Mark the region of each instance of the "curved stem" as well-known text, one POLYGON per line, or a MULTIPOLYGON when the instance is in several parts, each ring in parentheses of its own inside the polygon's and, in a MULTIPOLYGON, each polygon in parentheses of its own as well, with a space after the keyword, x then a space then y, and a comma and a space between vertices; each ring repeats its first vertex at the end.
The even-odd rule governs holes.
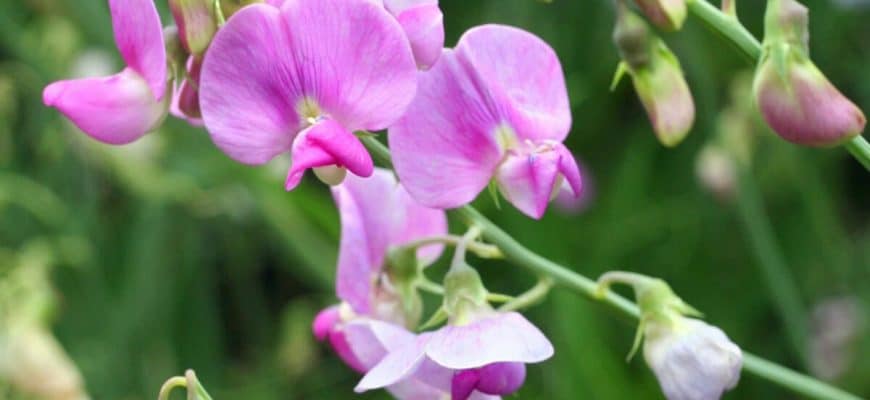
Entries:
MULTIPOLYGON (((456 235, 445 235, 441 236, 435 236, 423 238, 402 245, 402 247, 417 248, 435 244, 441 244, 445 245, 456 246, 462 238, 456 235)), ((504 257, 498 247, 483 243, 473 241, 468 243, 467 244, 467 250, 482 258, 495 259, 504 257)))
POLYGON ((553 285, 553 281, 548 278, 541 278, 535 286, 499 307, 499 311, 514 311, 530 307, 539 303, 545 299, 553 285))
MULTIPOLYGON (((509 262, 551 279, 553 283, 585 296, 590 299, 599 301, 632 320, 637 320, 641 317, 638 307, 631 301, 610 291, 600 296, 597 282, 566 267, 552 261, 528 249, 470 205, 450 211, 451 213, 465 219, 469 224, 480 228, 485 239, 500 248, 509 262)), ((796 393, 813 398, 825 400, 860 400, 860 398, 824 382, 744 352, 744 371, 791 390, 796 393)), ((373 156, 386 166, 392 166, 389 149, 375 138, 367 137, 361 139, 373 156)))

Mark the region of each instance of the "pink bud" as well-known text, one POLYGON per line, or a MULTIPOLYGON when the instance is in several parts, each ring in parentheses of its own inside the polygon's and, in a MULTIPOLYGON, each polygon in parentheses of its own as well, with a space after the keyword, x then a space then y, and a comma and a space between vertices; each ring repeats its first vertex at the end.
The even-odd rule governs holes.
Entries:
POLYGON ((807 47, 808 37, 808 10, 795 0, 774 0, 769 3, 766 16, 764 51, 755 76, 754 89, 756 101, 768 125, 783 138, 794 143, 809 146, 827 146, 839 144, 861 133, 866 125, 866 119, 862 111, 834 87, 809 58, 807 47))
POLYGON ((687 15, 686 0, 635 0, 635 2, 643 11, 649 20, 659 28, 672 31, 681 29, 687 15))

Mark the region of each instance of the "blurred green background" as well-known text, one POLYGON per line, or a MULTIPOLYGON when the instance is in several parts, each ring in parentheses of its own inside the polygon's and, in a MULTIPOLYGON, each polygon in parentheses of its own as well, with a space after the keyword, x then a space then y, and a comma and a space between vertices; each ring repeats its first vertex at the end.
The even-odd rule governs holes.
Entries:
MULTIPOLYGON (((287 159, 255 169, 234 163, 214 147, 205 132, 174 119, 133 146, 111 147, 91 141, 41 102, 41 89, 49 82, 79 74, 110 73, 120 69, 105 0, 0 0, 0 341, 18 320, 3 315, 30 315, 52 331, 80 370, 92 399, 154 399, 163 381, 193 367, 215 399, 283 399, 386 398, 385 393, 352 394, 358 376, 312 339, 309 326, 315 312, 335 301, 332 286, 339 230, 337 215, 326 187, 312 180, 290 194, 282 191, 287 159)), ((491 21, 519 26, 540 35, 558 51, 567 76, 575 120, 568 145, 586 165, 594 189, 587 209, 576 214, 552 210, 538 223, 507 207, 498 211, 485 195, 478 202, 479 207, 527 246, 592 277, 611 269, 625 269, 662 277, 744 349, 823 378, 865 397, 870 394, 870 177, 843 149, 803 150, 751 123, 738 134, 756 135, 751 179, 741 187, 761 196, 789 274, 774 279, 781 284, 792 279, 798 300, 789 317, 800 322, 790 336, 747 232, 745 206, 727 180, 719 194, 713 194, 697 179, 696 164, 702 148, 715 138, 722 109, 747 109, 751 98, 730 99, 732 80, 749 66, 734 49, 691 17, 683 33, 663 35, 681 59, 698 104, 697 125, 689 139, 675 150, 662 149, 651 132, 645 115, 628 82, 611 92, 608 88, 618 58, 610 40, 613 12, 609 1, 442 0, 450 46, 469 27, 491 21)), ((635 328, 601 306, 567 291, 555 290, 546 302, 528 312, 557 346, 554 360, 530 368, 520 399, 661 399, 655 379, 639 357, 625 363, 635 328)), ((865 111, 870 104, 870 1, 805 1, 811 10, 812 54, 820 69, 865 111)), ((535 277, 505 262, 478 262, 489 288, 516 294, 531 285, 535 277)), ((726 399, 794 399, 794 394, 745 373, 739 386, 726 399)), ((742 19, 754 34, 761 36, 762 0, 739 2, 742 19)), ((12 388, 9 375, 0 375, 0 399, 37 399, 12 388)), ((171 22, 163 1, 158 1, 166 24, 171 22)))

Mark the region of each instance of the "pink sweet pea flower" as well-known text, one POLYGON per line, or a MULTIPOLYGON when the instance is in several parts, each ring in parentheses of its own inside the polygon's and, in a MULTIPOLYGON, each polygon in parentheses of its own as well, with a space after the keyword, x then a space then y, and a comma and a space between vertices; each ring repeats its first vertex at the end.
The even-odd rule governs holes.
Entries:
MULTIPOLYGON (((463 400, 483 395, 497 396, 513 394, 522 384, 525 378, 525 364, 544 361, 553 355, 553 346, 538 329, 518 313, 491 313, 481 315, 466 325, 449 325, 434 332, 421 334, 413 343, 406 343, 393 350, 366 374, 356 388, 358 392, 394 385, 410 378, 432 382, 440 382, 436 379, 430 379, 420 372, 421 367, 431 363, 453 372, 448 386, 453 400, 463 400)), ((443 373, 440 369, 428 367, 426 373, 443 373)))
POLYGON ((571 116, 562 69, 554 51, 540 39, 530 33, 508 26, 488 25, 474 28, 465 33, 454 50, 445 50, 439 62, 428 72, 419 74, 418 93, 404 117, 389 130, 389 138, 396 170, 411 195, 423 205, 441 208, 454 208, 470 203, 494 178, 503 195, 522 212, 537 219, 543 215, 554 192, 560 188, 562 178, 567 180, 575 196, 580 194, 582 182, 578 167, 573 157, 562 143, 570 130, 571 116))
MULTIPOLYGON (((400 23, 412 48, 415 60, 420 70, 427 70, 435 64, 440 56, 444 46, 445 34, 443 20, 443 14, 440 9, 438 0, 373 0, 383 5, 400 23)), ((267 3, 280 7, 288 0, 267 0, 267 3)))
POLYGON ((379 5, 369 0, 295 0, 285 2, 280 8, 264 3, 247 6, 234 14, 215 36, 206 54, 202 71, 199 100, 203 119, 215 144, 236 161, 248 164, 263 164, 280 154, 290 151, 292 160, 286 183, 288 191, 298 185, 306 169, 334 166, 365 178, 373 173, 373 160, 353 132, 357 130, 381 130, 392 124, 404 113, 416 90, 416 67, 410 46, 399 23, 379 5))
POLYGON ((185 79, 184 79, 174 87, 172 99, 170 107, 170 113, 175 117, 185 120, 190 124, 198 127, 203 126, 202 118, 199 99, 199 84, 202 66, 202 62, 191 56, 187 62, 186 68, 187 74, 185 79))
MULTIPOLYGON (((314 336, 321 341, 326 341, 346 364, 360 373, 366 373, 393 349, 415 342, 416 336, 404 327, 417 323, 404 311, 403 300, 384 270, 390 249, 423 238, 447 234, 447 221, 444 211, 422 207, 411 198, 389 170, 376 169, 370 179, 350 176, 341 184, 332 189, 340 213, 342 229, 339 256, 336 293, 343 303, 326 309, 317 316, 313 324, 314 336)), ((450 382, 451 372, 432 365, 423 376, 425 381, 412 378, 388 388, 397 398, 413 400, 442 399, 445 393, 440 386, 433 386, 432 381, 450 382)), ((442 245, 430 245, 417 249, 417 259, 421 266, 428 266, 438 258, 443 250, 442 245)))
POLYGON ((156 128, 165 118, 168 105, 167 87, 168 83, 167 56, 161 22, 158 13, 152 0, 109 0, 116 43, 127 67, 118 74, 107 77, 70 80, 55 82, 46 87, 43 93, 43 101, 48 106, 55 107, 83 131, 95 139, 108 144, 126 144, 134 141, 156 128))

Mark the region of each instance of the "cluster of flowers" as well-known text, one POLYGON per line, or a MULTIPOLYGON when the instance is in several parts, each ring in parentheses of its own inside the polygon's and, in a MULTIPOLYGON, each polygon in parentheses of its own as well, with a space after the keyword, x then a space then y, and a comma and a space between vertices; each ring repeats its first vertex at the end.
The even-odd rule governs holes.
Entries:
MULTIPOLYGON (((443 17, 436 0, 275 0, 257 1, 169 0, 176 26, 164 29, 152 0, 109 0, 116 41, 127 67, 114 76, 56 82, 44 89, 44 103, 57 108, 92 138, 110 144, 127 144, 156 129, 169 113, 206 128, 217 147, 240 163, 259 165, 289 151, 292 160, 284 187, 292 191, 309 169, 332 188, 342 222, 336 291, 342 303, 318 314, 313 331, 351 367, 365 375, 356 390, 386 388, 399 399, 486 399, 514 393, 525 382, 525 364, 546 361, 555 351, 544 335, 519 313, 494 308, 477 272, 465 262, 466 249, 474 245, 475 233, 454 241, 456 252, 444 282, 440 329, 417 334, 423 306, 417 289, 425 282, 421 271, 440 256, 445 242, 426 239, 448 237, 445 210, 467 204, 491 184, 523 214, 540 219, 557 191, 566 190, 578 196, 582 189, 581 173, 574 158, 563 144, 572 124, 562 67, 553 49, 533 34, 502 25, 486 25, 468 30, 453 49, 444 49, 443 17), (400 184, 391 171, 377 169, 356 132, 386 130, 400 184)), ((740 351, 719 330, 687 316, 685 308, 658 309, 669 302, 655 301, 643 313, 667 318, 645 318, 646 356, 670 399, 713 399, 736 384, 741 362, 740 351)), ((644 74, 630 68, 635 78, 644 74)))

